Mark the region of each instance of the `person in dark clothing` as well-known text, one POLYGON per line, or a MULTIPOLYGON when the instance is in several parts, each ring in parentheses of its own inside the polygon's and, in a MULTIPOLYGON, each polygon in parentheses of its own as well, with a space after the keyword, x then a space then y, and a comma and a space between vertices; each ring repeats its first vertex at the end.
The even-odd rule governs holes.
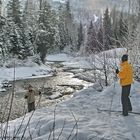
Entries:
POLYGON ((122 56, 122 61, 120 69, 120 72, 117 68, 116 71, 116 72, 118 76, 120 79, 120 84, 122 87, 122 92, 121 96, 122 108, 123 113, 121 113, 125 116, 128 116, 128 112, 131 111, 132 111, 132 107, 129 96, 130 95, 131 85, 133 82, 133 71, 132 67, 128 62, 128 55, 126 54, 122 56))

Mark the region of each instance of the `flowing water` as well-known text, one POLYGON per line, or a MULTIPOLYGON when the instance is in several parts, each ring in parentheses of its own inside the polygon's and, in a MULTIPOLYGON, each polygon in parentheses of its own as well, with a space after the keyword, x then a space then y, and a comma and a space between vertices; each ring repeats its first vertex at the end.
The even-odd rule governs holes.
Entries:
MULTIPOLYGON (((74 74, 63 70, 63 67, 60 62, 59 64, 57 61, 57 63, 53 63, 53 66, 51 67, 55 68, 55 73, 53 76, 49 77, 37 78, 22 80, 17 80, 15 83, 15 93, 12 105, 12 109, 10 117, 10 119, 14 119, 23 115, 27 112, 27 103, 25 99, 24 100, 24 96, 26 92, 26 87, 29 85, 27 84, 31 84, 34 88, 36 90, 40 89, 42 92, 42 96, 36 95, 36 104, 37 108, 48 107, 56 104, 59 102, 70 99, 73 95, 76 92, 82 89, 87 87, 90 83, 83 80, 79 80, 78 78, 74 78, 74 74)), ((12 97, 12 87, 9 88, 8 87, 6 92, 1 92, 0 95, 0 119, 5 122, 5 118, 7 118, 8 113, 10 109, 10 101, 12 97)))

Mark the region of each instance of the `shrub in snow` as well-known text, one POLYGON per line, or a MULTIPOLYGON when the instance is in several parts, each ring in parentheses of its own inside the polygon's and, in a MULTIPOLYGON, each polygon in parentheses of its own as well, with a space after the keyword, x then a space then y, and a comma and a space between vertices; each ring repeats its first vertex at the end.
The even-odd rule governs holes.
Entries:
POLYGON ((1 16, 0 17, 0 25, 4 25, 5 23, 5 18, 1 16))
POLYGON ((67 54, 71 54, 71 56, 75 55, 75 50, 73 50, 74 46, 72 45, 68 45, 64 48, 63 52, 67 54))
POLYGON ((5 61, 3 65, 3 66, 8 68, 17 67, 24 67, 22 66, 27 67, 29 67, 36 66, 41 64, 40 57, 37 55, 33 56, 26 58, 28 59, 22 60, 15 58, 12 59, 12 58, 5 61))
POLYGON ((32 61, 33 62, 39 65, 41 65, 41 63, 42 63, 39 55, 35 55, 31 57, 30 57, 32 61))

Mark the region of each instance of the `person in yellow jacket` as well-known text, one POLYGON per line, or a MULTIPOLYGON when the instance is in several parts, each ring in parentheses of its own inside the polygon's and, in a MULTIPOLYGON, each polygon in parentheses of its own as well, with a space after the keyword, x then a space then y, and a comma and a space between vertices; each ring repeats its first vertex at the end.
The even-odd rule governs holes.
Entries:
POLYGON ((125 116, 128 116, 128 112, 131 111, 132 111, 132 107, 131 102, 129 97, 131 88, 131 84, 133 83, 133 69, 131 65, 131 64, 128 63, 128 55, 126 54, 125 53, 122 57, 122 62, 120 66, 120 72, 117 68, 116 71, 116 72, 120 80, 120 84, 122 87, 122 92, 121 96, 122 108, 123 113, 121 113, 125 116))
MULTIPOLYGON (((27 99, 28 108, 28 112, 30 112, 34 110, 35 110, 35 91, 30 83, 28 86, 28 89, 24 97, 26 99, 27 99)), ((41 93, 39 90, 39 95, 41 95, 41 93)))

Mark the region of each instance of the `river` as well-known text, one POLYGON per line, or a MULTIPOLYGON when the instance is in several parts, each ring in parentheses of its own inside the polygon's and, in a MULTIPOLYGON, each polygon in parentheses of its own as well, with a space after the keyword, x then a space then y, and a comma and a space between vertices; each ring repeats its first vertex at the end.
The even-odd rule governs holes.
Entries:
MULTIPOLYGON (((42 95, 41 98, 38 94, 36 97, 36 106, 37 108, 48 107, 52 105, 55 105, 60 102, 66 100, 70 99, 73 95, 76 92, 91 85, 91 83, 83 80, 77 79, 79 78, 74 78, 74 74, 65 70, 64 69, 63 65, 59 62, 54 62, 56 63, 52 63, 52 66, 54 70, 55 68, 55 73, 53 76, 49 77, 27 79, 21 80, 17 80, 15 83, 15 91, 14 98, 12 104, 12 109, 10 115, 10 120, 12 120, 19 117, 24 115, 27 111, 27 103, 25 99, 24 100, 24 96, 26 92, 26 88, 30 83, 36 90, 40 89, 42 91, 42 95)), ((10 109, 10 104, 12 96, 12 87, 8 88, 7 88, 6 92, 1 92, 0 95, 0 119, 3 123, 6 120, 8 113, 10 109)))

